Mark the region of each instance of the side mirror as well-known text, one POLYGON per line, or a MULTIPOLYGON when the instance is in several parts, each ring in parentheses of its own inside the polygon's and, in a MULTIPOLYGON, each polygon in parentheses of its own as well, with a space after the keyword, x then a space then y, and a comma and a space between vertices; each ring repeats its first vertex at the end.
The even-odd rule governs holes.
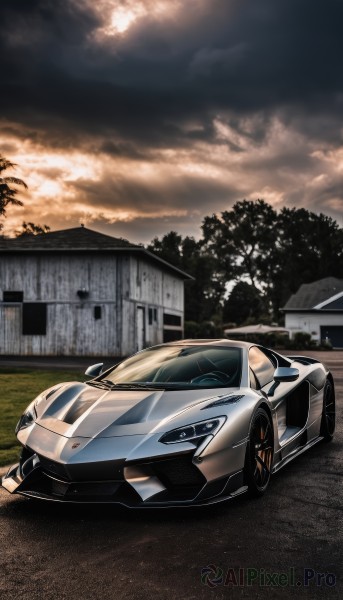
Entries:
POLYGON ((296 381, 299 377, 299 370, 295 368, 285 367, 279 367, 275 370, 274 375, 274 381, 277 382, 289 382, 296 381))
POLYGON ((278 367, 274 373, 274 381, 271 387, 268 392, 268 396, 274 396, 275 391, 281 382, 289 382, 296 381, 299 377, 299 370, 295 368, 285 367, 278 367))
POLYGON ((99 363, 97 364, 96 364, 89 366, 85 372, 85 376, 86 375, 91 378, 92 378, 96 377, 102 373, 103 363, 99 363))

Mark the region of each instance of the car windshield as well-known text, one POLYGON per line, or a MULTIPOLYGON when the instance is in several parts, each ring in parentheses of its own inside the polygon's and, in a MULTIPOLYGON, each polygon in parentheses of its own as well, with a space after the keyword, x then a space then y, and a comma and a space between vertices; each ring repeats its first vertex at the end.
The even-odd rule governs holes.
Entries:
POLYGON ((154 388, 183 389, 228 387, 239 387, 241 376, 241 349, 229 347, 189 346, 172 346, 165 345, 142 351, 119 364, 111 371, 106 373, 101 377, 96 380, 115 385, 143 385, 154 388))

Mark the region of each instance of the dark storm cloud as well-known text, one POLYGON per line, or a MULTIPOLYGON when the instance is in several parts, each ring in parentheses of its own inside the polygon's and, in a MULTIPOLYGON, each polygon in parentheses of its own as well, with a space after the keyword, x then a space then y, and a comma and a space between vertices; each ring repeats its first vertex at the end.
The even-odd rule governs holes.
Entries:
POLYGON ((137 226, 147 242, 155 233, 175 228, 194 231, 196 217, 198 228, 204 215, 229 208, 237 199, 263 197, 279 208, 283 204, 311 207, 338 216, 342 213, 341 157, 343 104, 343 73, 341 66, 343 51, 343 2, 339 0, 212 0, 167 0, 168 13, 154 12, 154 0, 4 0, 0 2, 0 49, 2 60, 0 86, 0 151, 22 165, 16 155, 30 157, 26 173, 35 175, 32 184, 36 200, 31 203, 31 221, 40 217, 44 196, 55 204, 54 221, 60 228, 66 215, 77 223, 82 212, 88 212, 104 228, 110 227, 117 211, 132 211, 122 230, 131 234, 137 226), (146 8, 122 35, 109 34, 110 13, 115 7, 146 8), (70 200, 66 213, 64 195, 70 200))
POLYGON ((202 137, 211 141, 214 131, 208 124, 217 112, 223 111, 228 119, 260 111, 268 115, 279 111, 285 120, 297 110, 315 114, 318 123, 328 114, 341 115, 343 102, 337 98, 343 87, 341 24, 343 20, 343 3, 338 0, 328 0, 324 4, 310 0, 235 0, 212 0, 201 4, 201 10, 187 11, 188 5, 176 21, 157 21, 146 17, 123 37, 109 37, 96 41, 93 35, 100 22, 90 3, 69 0, 3 0, 0 5, 2 70, 0 107, 2 115, 41 131, 44 138, 60 138, 64 141, 78 132, 130 140, 156 147, 189 144, 193 137, 185 125, 190 118, 203 125, 202 137))
POLYGON ((225 183, 204 177, 200 178, 185 174, 182 178, 167 176, 160 180, 141 180, 132 176, 114 178, 106 177, 99 183, 91 180, 76 181, 73 185, 79 196, 86 196, 94 211, 110 209, 114 210, 119 209, 133 211, 138 207, 142 213, 153 214, 160 212, 174 213, 187 211, 191 212, 196 211, 200 215, 218 210, 224 201, 235 200, 236 190, 225 183))
POLYGON ((86 226, 92 229, 99 230, 115 237, 123 237, 137 244, 142 243, 147 244, 155 237, 162 237, 166 232, 175 231, 184 237, 190 236, 190 230, 197 229, 197 222, 192 226, 192 219, 185 220, 184 216, 172 216, 161 218, 145 217, 138 217, 131 221, 116 223, 109 223, 101 217, 88 221, 85 218, 86 226))

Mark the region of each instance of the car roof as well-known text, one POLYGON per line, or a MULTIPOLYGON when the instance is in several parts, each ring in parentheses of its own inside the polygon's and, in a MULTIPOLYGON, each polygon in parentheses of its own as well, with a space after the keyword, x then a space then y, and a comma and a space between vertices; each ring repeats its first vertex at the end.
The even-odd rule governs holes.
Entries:
POLYGON ((200 346, 215 346, 244 348, 247 349, 256 344, 249 342, 242 341, 238 340, 232 340, 220 338, 216 339, 194 339, 189 339, 179 340, 172 342, 170 342, 164 345, 183 346, 195 345, 200 346))

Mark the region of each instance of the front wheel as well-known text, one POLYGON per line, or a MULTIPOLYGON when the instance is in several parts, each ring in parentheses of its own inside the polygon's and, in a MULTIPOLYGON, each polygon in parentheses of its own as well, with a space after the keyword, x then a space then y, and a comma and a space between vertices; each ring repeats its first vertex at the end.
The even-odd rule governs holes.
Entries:
POLYGON ((248 490, 250 495, 256 497, 263 495, 267 488, 270 480, 273 455, 273 432, 270 418, 266 411, 262 408, 258 408, 254 414, 251 421, 249 435, 249 439, 246 452, 245 467, 245 477, 248 490))
POLYGON ((324 388, 323 399, 323 408, 321 424, 320 433, 323 437, 326 442, 332 441, 335 429, 335 396, 334 389, 333 385, 330 380, 327 380, 324 388))

